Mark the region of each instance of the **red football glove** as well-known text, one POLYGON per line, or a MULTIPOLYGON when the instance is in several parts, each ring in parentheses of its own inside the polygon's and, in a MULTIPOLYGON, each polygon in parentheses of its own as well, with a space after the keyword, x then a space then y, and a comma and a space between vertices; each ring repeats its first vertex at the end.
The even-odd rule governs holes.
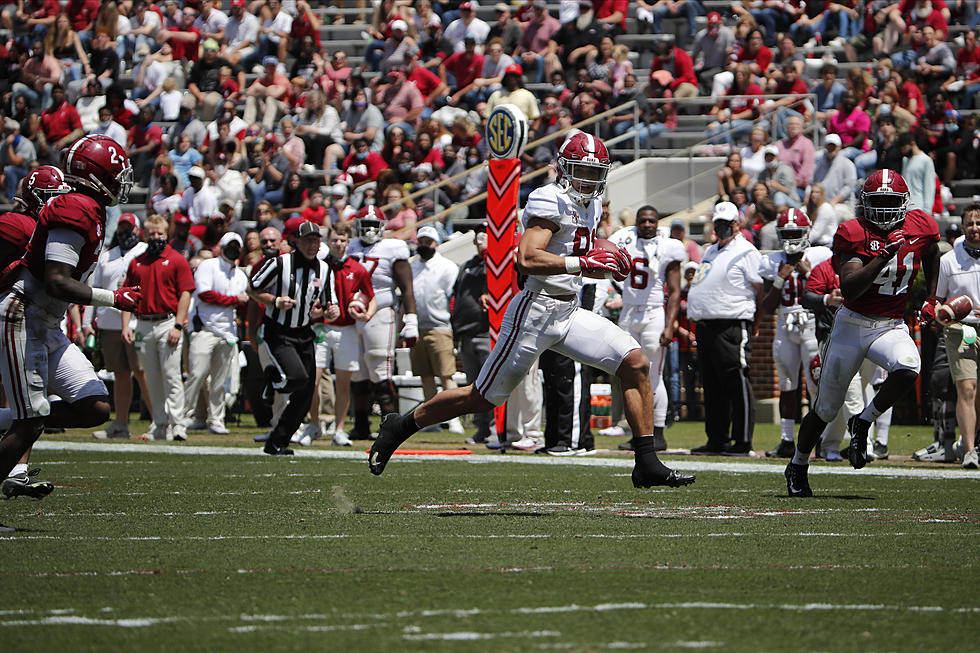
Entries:
POLYGON ((920 312, 920 324, 923 326, 927 326, 933 322, 936 318, 936 311, 937 301, 935 297, 929 297, 924 302, 920 312))
POLYGON ((904 231, 900 228, 888 234, 882 248, 879 250, 878 255, 890 259, 897 253, 905 241, 904 231))
POLYGON ((582 273, 604 273, 609 272, 615 274, 619 269, 619 258, 617 253, 599 248, 593 248, 584 256, 579 258, 582 273))
POLYGON ((613 279, 619 282, 625 281, 631 273, 633 264, 633 260, 629 254, 625 249, 621 248, 616 252, 617 266, 617 271, 613 272, 613 279))
POLYGON ((139 285, 130 287, 121 287, 113 292, 114 300, 114 307, 120 310, 127 311, 135 311, 141 298, 141 290, 139 285))

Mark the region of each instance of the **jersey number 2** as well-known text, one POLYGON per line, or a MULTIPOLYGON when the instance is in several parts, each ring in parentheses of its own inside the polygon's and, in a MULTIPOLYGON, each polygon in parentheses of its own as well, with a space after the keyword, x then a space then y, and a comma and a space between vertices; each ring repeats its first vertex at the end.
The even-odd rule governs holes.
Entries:
POLYGON ((875 280, 874 285, 878 286, 878 295, 897 295, 904 294, 907 290, 909 281, 907 271, 914 267, 914 252, 908 252, 901 261, 897 257, 893 257, 881 271, 875 280))

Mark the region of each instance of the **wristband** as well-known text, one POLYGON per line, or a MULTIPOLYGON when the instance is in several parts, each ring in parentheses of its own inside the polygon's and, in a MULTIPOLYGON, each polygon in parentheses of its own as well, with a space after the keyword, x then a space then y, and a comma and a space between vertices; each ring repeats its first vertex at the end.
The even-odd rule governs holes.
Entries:
POLYGON ((566 272, 569 274, 581 274, 581 262, 579 257, 565 257, 564 260, 566 272))
POLYGON ((98 288, 93 288, 90 303, 90 305, 94 306, 113 307, 115 304, 114 293, 110 290, 98 288))
POLYGON ((179 331, 183 331, 185 325, 181 323, 179 324, 177 323, 176 322, 172 328, 176 329, 179 331))
POLYGON ((827 306, 829 301, 830 294, 824 294, 822 300, 824 305, 827 306))
POLYGON ((774 288, 781 290, 785 286, 786 279, 782 277, 777 275, 772 284, 774 288))

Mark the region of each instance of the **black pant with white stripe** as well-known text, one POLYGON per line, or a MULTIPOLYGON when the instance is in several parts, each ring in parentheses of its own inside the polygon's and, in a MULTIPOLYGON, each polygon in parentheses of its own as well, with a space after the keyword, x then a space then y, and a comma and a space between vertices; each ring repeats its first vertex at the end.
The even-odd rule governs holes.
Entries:
POLYGON ((572 449, 594 449, 594 438, 590 428, 592 368, 551 350, 544 350, 539 359, 539 366, 543 375, 544 402, 546 426, 544 434, 546 447, 551 448, 558 445, 564 445, 572 449))
POLYGON ((755 416, 754 398, 748 372, 749 340, 753 330, 753 322, 745 320, 706 320, 698 322, 696 333, 705 411, 705 428, 709 446, 714 449, 721 449, 731 441, 736 449, 747 452, 751 447, 755 416))
POLYGON ((288 402, 270 436, 269 442, 279 447, 287 446, 292 435, 298 429, 310 407, 313 395, 316 369, 315 364, 315 336, 311 327, 287 328, 266 319, 264 335, 273 363, 271 372, 273 388, 277 392, 289 394, 288 402))

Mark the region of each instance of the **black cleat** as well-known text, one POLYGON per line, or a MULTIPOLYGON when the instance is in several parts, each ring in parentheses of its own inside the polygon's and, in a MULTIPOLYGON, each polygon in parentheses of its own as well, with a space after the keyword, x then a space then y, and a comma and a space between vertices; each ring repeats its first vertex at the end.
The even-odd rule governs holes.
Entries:
POLYGON ((851 438, 847 453, 848 460, 854 469, 860 469, 866 466, 869 461, 867 452, 868 438, 871 423, 857 416, 852 416, 848 422, 848 429, 851 438))
POLYGON ((294 455, 294 451, 286 446, 277 446, 268 441, 263 449, 266 454, 275 456, 288 455, 294 455))
POLYGON ((794 464, 790 461, 785 469, 784 474, 787 484, 788 496, 793 497, 812 497, 813 494, 808 482, 808 466, 794 464))
POLYGON ((51 493, 55 487, 50 481, 37 479, 38 469, 33 469, 28 472, 9 477, 2 482, 2 493, 5 499, 9 499, 21 496, 30 497, 36 499, 42 499, 51 493))
POLYGON ((691 449, 691 455, 723 455, 726 453, 727 445, 725 444, 717 445, 709 442, 704 445, 691 449))
POLYGON ((723 455, 730 456, 748 456, 752 455, 751 443, 746 443, 730 443, 726 447, 723 455))
POLYGON ((792 458, 795 454, 795 446, 793 441, 789 441, 781 440, 779 444, 776 448, 765 452, 766 457, 777 458, 792 458))
POLYGON ((398 432, 403 417, 397 413, 389 413, 383 418, 376 438, 371 447, 369 457, 370 472, 375 475, 381 475, 391 457, 397 449, 407 438, 398 432))
POLYGON ((667 486, 675 488, 695 483, 696 478, 694 474, 681 473, 676 470, 666 468, 668 473, 664 476, 655 474, 646 470, 638 465, 635 465, 631 476, 634 488, 648 488, 656 486, 667 486))

